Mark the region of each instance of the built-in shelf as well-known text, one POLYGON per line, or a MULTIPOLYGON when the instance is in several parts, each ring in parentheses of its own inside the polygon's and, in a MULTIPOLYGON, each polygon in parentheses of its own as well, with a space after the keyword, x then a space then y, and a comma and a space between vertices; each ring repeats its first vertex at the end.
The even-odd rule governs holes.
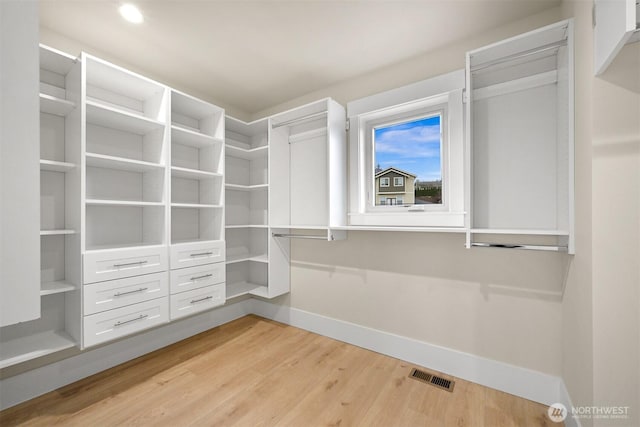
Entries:
POLYGON ((104 168, 135 172, 145 172, 163 169, 165 167, 160 164, 137 160, 88 152, 86 155, 86 162, 87 166, 104 168))
POLYGON ((115 250, 124 249, 147 248, 157 246, 162 248, 166 247, 159 242, 151 242, 147 243, 141 242, 136 242, 134 243, 128 243, 106 244, 101 244, 87 245, 86 253, 97 251, 101 251, 114 249, 115 250))
MULTIPOLYGON (((430 227, 400 226, 336 226, 334 227, 328 227, 332 230, 357 231, 369 231, 392 232, 413 232, 436 233, 466 233, 467 229, 460 227, 456 228, 452 227, 430 227)), ((298 229, 301 227, 296 227, 290 226, 291 229, 298 229)), ((279 228, 278 226, 273 228, 279 228)))
POLYGON ((221 178, 222 174, 218 173, 205 171, 194 169, 185 168, 174 166, 171 167, 172 176, 181 178, 192 179, 204 179, 221 178))
POLYGON ((198 208, 217 209, 222 208, 222 205, 208 204, 186 203, 172 203, 171 206, 175 208, 198 208))
POLYGON ((41 283, 41 288, 40 295, 42 296, 72 291, 76 289, 74 285, 64 281, 56 281, 52 282, 41 283))
POLYGON ((235 146, 227 143, 225 147, 226 155, 247 160, 253 160, 266 157, 268 153, 268 146, 263 146, 251 149, 247 149, 235 146))
POLYGON ((235 255, 231 256, 227 255, 226 264, 231 264, 243 262, 247 261, 251 261, 264 263, 268 263, 268 256, 265 254, 241 254, 239 255, 235 255))
POLYGON ((246 185, 234 184, 226 183, 224 187, 228 190, 241 191, 250 191, 266 189, 270 186, 267 184, 246 185))
POLYGON ((137 134, 144 135, 154 130, 161 129, 164 125, 163 123, 122 109, 93 100, 86 100, 86 116, 87 122, 109 128, 122 130, 137 134))
POLYGON ((250 294, 254 295, 267 297, 267 291, 266 286, 261 285, 248 282, 244 282, 228 283, 227 281, 226 288, 226 298, 229 299, 244 295, 250 294))
POLYGON ((51 230, 41 230, 40 233, 41 236, 66 235, 70 235, 76 233, 76 231, 71 229, 53 229, 51 230))
POLYGON ((538 235, 545 236, 543 235, 554 236, 568 236, 569 232, 565 230, 524 229, 477 229, 471 229, 470 232, 476 234, 496 234, 519 235, 538 235))
POLYGON ((214 145, 224 143, 221 139, 209 136, 180 125, 172 124, 171 131, 172 142, 197 148, 209 147, 214 145))
POLYGON ((44 113, 52 114, 63 117, 65 116, 75 109, 75 103, 68 100, 49 95, 47 94, 41 93, 39 94, 40 102, 40 111, 44 113))
POLYGON ((48 331, 22 337, 4 342, 0 348, 0 369, 40 357, 60 351, 74 347, 76 344, 69 335, 62 331, 48 331))
POLYGON ((164 206, 164 203, 160 202, 131 201, 123 200, 115 200, 93 199, 86 199, 86 205, 111 206, 137 206, 141 207, 150 206, 164 206))
POLYGON ((264 229, 268 228, 268 225, 226 225, 225 228, 230 229, 238 229, 253 228, 264 229))
POLYGON ((72 163, 51 160, 41 159, 40 162, 40 171, 62 172, 63 173, 71 171, 76 165, 72 163))

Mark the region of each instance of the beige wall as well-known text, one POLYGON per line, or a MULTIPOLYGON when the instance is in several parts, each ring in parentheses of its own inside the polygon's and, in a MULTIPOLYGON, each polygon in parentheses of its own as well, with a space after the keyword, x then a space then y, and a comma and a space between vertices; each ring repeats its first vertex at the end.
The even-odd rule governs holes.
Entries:
MULTIPOLYGON (((427 233, 350 232, 347 241, 326 243, 314 241, 294 241, 292 252, 292 292, 278 301, 296 308, 516 365, 559 376, 562 370, 562 307, 561 296, 570 257, 562 255, 529 251, 512 251, 484 249, 465 250, 463 235, 427 233)), ((559 7, 443 49, 433 53, 309 95, 261 113, 265 115, 329 95, 341 103, 464 67, 465 51, 561 20, 559 7)))
POLYGON ((609 420, 594 423, 600 426, 640 426, 640 42, 625 47, 603 75, 593 81, 593 272, 593 359, 594 405, 632 406, 633 420, 615 423, 609 420))

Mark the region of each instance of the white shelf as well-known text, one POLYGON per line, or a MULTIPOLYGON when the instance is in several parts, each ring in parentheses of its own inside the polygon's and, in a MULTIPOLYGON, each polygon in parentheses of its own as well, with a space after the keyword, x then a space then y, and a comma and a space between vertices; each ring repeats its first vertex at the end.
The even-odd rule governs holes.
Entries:
POLYGON ((65 116, 75 109, 75 103, 70 101, 53 96, 42 93, 39 94, 40 102, 40 111, 44 113, 52 114, 63 117, 65 116))
POLYGON ((160 170, 165 166, 155 163, 148 162, 113 156, 93 153, 86 153, 86 165, 88 166, 136 172, 145 172, 149 171, 160 170))
POLYGON ((227 190, 240 191, 252 191, 257 190, 268 189, 269 185, 267 184, 246 185, 234 184, 230 184, 228 183, 224 185, 227 190))
POLYGON ((222 208, 222 205, 206 204, 184 203, 173 203, 172 202, 171 207, 178 208, 199 208, 214 209, 218 209, 222 208))
POLYGON ((393 232, 413 232, 436 233, 466 233, 468 229, 459 227, 458 228, 448 227, 424 227, 406 226, 408 227, 400 226, 337 226, 333 227, 327 227, 332 230, 357 231, 370 231, 393 232))
POLYGON ((224 143, 221 139, 209 136, 180 125, 172 124, 171 131, 172 142, 197 148, 202 148, 224 143))
POLYGON ((42 296, 72 291, 76 289, 74 285, 64 281, 56 281, 52 282, 41 283, 41 288, 40 295, 42 296))
POLYGON ((565 230, 555 230, 533 229, 471 229, 470 232, 474 234, 495 234, 518 235, 538 235, 561 236, 568 236, 569 232, 565 230))
POLYGON ((242 254, 238 255, 231 256, 227 255, 226 264, 233 264, 248 261, 259 262, 264 263, 268 263, 268 256, 265 254, 242 254))
POLYGON ((268 225, 244 225, 240 224, 242 225, 226 225, 225 228, 230 229, 240 229, 251 228, 264 229, 268 228, 268 225))
POLYGON ((76 58, 63 52, 45 45, 41 44, 39 46, 39 61, 41 69, 48 70, 60 75, 66 76, 76 62, 76 58))
POLYGON ((40 171, 62 172, 63 173, 68 172, 73 169, 76 165, 72 163, 50 160, 40 159, 40 171))
POLYGON ((150 242, 148 243, 138 242, 135 243, 121 243, 115 244, 93 245, 87 246, 86 253, 99 251, 110 250, 130 249, 139 248, 143 249, 156 246, 162 248, 166 247, 159 242, 150 242))
POLYGON ((249 149, 241 148, 227 143, 225 147, 226 155, 247 160, 253 160, 266 157, 268 154, 268 146, 263 146, 255 148, 249 149))
MULTIPOLYGON (((270 227, 275 229, 279 229, 302 230, 322 230, 337 229, 341 229, 338 227, 321 226, 311 225, 271 225, 270 227)), ((343 230, 347 227, 342 227, 343 230)))
POLYGON ((47 331, 3 342, 0 348, 0 369, 40 357, 66 349, 74 347, 76 344, 69 335, 62 331, 47 331))
POLYGON ((186 168, 174 166, 171 167, 172 176, 181 178, 192 179, 204 179, 221 178, 222 174, 218 173, 186 168))
POLYGON ((87 205, 115 206, 138 206, 142 207, 149 206, 164 206, 164 203, 160 202, 151 202, 137 201, 115 200, 92 199, 88 199, 85 201, 87 205))
POLYGON ((163 123, 134 113, 92 100, 86 100, 86 116, 87 122, 105 127, 122 130, 137 134, 144 135, 154 130, 161 129, 164 125, 163 123))
POLYGON ((41 236, 64 235, 69 235, 74 234, 77 232, 75 230, 69 229, 54 229, 52 230, 41 230, 40 233, 41 236))
POLYGON ((234 283, 226 283, 226 299, 229 299, 244 295, 251 294, 261 296, 267 296, 267 291, 266 286, 256 284, 247 282, 238 282, 234 283))

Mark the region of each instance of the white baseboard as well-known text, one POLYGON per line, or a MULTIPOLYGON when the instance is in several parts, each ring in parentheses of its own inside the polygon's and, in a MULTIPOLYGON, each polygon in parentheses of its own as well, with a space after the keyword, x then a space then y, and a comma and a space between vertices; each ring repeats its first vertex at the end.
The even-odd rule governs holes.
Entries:
POLYGON ((246 299, 236 303, 228 305, 173 323, 93 349, 88 350, 66 359, 10 377, 0 380, 0 411, 110 368, 217 326, 227 323, 251 313, 250 299, 246 299))
POLYGON ((547 405, 562 401, 560 390, 564 386, 560 378, 532 370, 504 363, 401 336, 285 306, 276 305, 263 300, 252 299, 250 303, 254 314, 303 329, 409 362, 492 388, 547 405))
MULTIPOLYGON (((571 409, 571 402, 563 381, 558 377, 439 346, 340 320, 253 298, 244 300, 174 323, 85 352, 67 359, 0 380, 0 410, 10 407, 168 345, 249 314, 254 314, 393 357, 547 405, 559 402, 571 409)), ((565 422, 568 427, 581 427, 579 421, 569 417, 565 422)))

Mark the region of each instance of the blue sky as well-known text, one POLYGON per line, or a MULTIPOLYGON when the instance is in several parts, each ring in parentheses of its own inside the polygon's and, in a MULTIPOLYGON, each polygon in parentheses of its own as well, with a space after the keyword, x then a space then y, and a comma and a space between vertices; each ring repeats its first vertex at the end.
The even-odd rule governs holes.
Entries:
POLYGON ((375 153, 374 166, 380 165, 382 169, 393 167, 417 175, 418 180, 424 181, 441 180, 440 123, 440 116, 435 116, 418 120, 375 129, 375 153))

